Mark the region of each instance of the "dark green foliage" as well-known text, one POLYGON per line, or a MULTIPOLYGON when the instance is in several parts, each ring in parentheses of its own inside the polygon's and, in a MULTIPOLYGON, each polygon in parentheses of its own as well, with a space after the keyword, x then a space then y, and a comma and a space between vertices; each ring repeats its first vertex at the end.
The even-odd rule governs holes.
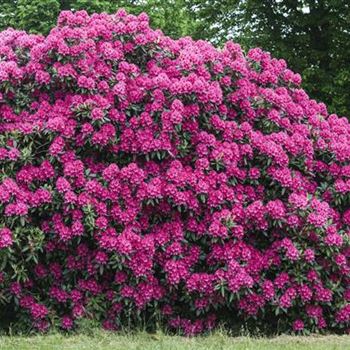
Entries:
POLYGON ((230 37, 241 43, 246 48, 257 46, 269 51, 275 56, 284 58, 292 69, 301 73, 303 77, 304 87, 312 97, 325 102, 331 112, 335 112, 340 115, 350 115, 350 67, 349 63, 350 49, 350 2, 341 0, 205 0, 187 1, 200 19, 194 37, 208 39, 220 44, 230 37))

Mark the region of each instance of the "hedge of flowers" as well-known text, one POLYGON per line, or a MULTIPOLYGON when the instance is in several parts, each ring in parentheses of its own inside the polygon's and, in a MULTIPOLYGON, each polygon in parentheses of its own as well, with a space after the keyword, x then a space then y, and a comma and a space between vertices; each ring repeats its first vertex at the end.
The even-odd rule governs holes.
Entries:
POLYGON ((22 329, 44 330, 58 326, 65 330, 77 329, 84 319, 93 319, 110 330, 150 323, 188 334, 203 332, 223 323, 233 327, 241 325, 286 332, 350 331, 350 125, 347 119, 328 114, 325 105, 310 99, 300 87, 301 77, 287 68, 285 61, 276 59, 260 49, 252 49, 245 55, 238 44, 229 41, 220 51, 206 41, 195 41, 188 37, 174 40, 149 27, 147 14, 133 16, 120 9, 115 15, 61 12, 56 26, 46 38, 11 29, 0 33, 0 309, 3 323, 7 316, 22 329))

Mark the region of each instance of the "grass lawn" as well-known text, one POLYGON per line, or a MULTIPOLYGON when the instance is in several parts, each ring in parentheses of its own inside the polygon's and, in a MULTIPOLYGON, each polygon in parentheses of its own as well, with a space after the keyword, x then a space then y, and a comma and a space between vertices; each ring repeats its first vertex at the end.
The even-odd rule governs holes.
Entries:
POLYGON ((282 336, 274 338, 229 337, 229 336, 219 333, 208 336, 189 338, 184 337, 163 335, 164 334, 151 335, 144 333, 140 333, 133 335, 123 335, 115 333, 97 331, 90 335, 76 335, 66 336, 59 334, 40 335, 30 337, 12 336, 6 336, 0 337, 0 349, 5 350, 120 350, 203 350, 273 350, 350 350, 350 336, 311 336, 307 337, 295 336, 282 336))

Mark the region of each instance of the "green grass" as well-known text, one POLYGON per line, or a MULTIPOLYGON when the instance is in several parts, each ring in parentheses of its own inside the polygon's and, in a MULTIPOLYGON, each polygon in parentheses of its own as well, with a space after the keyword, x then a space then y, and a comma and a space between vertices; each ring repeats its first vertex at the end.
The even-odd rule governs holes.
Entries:
POLYGON ((142 333, 123 335, 115 333, 97 331, 89 335, 80 334, 67 336, 60 334, 39 335, 30 337, 12 336, 6 336, 0 337, 0 349, 5 350, 120 350, 211 350, 302 350, 350 350, 350 336, 310 336, 306 337, 298 336, 283 336, 272 338, 230 337, 220 332, 209 336, 205 336, 189 338, 177 336, 170 336, 162 334, 153 335, 142 333))

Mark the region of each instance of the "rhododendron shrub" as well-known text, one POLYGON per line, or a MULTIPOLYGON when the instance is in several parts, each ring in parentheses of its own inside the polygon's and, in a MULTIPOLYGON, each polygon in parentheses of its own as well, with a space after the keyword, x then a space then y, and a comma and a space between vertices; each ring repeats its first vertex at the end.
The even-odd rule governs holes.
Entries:
POLYGON ((347 119, 328 114, 325 105, 310 99, 300 87, 301 77, 287 69, 285 61, 272 58, 260 49, 252 49, 245 55, 237 44, 229 42, 220 51, 208 43, 185 38, 174 40, 149 27, 147 15, 132 16, 121 10, 114 15, 62 12, 55 27, 46 38, 11 29, 0 33, 0 258, 1 266, 0 281, 1 311, 10 310, 16 324, 42 331, 54 326, 67 330, 77 328, 83 319, 99 320, 107 330, 152 322, 186 334, 194 334, 211 329, 222 322, 230 326, 245 325, 287 332, 348 331, 350 319, 350 125, 347 119))

